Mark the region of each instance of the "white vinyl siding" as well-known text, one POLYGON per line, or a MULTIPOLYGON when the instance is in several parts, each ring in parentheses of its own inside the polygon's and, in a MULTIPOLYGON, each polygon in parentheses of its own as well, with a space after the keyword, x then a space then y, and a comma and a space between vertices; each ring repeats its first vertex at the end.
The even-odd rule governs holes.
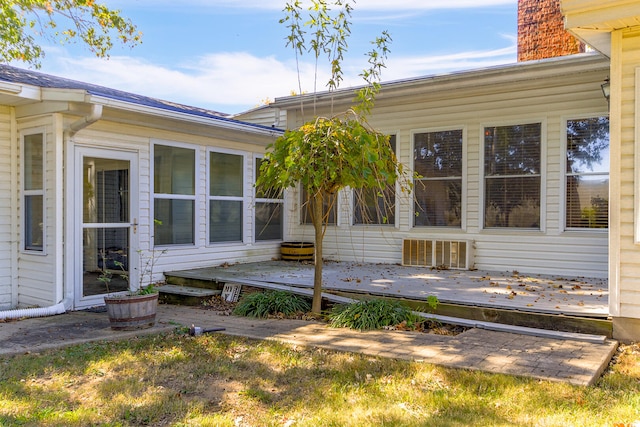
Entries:
MULTIPOLYGON (((472 72, 404 84, 381 87, 385 97, 379 98, 368 122, 374 129, 397 136, 399 160, 408 168, 413 164, 413 135, 433 129, 464 129, 462 173, 461 227, 414 227, 413 199, 405 195, 398 194, 396 223, 398 228, 384 227, 351 227, 348 213, 339 210, 338 227, 328 227, 323 246, 325 259, 397 263, 401 260, 402 238, 473 241, 475 268, 487 270, 597 277, 607 277, 608 260, 607 233, 582 231, 574 232, 565 229, 565 123, 566 118, 579 117, 608 111, 600 86, 609 75, 608 60, 596 56, 580 55, 514 66, 508 70, 472 72), (537 178, 541 200, 539 226, 530 228, 484 228, 484 131, 486 126, 541 123, 540 171, 537 178)), ((285 239, 296 241, 313 239, 312 227, 292 222, 285 239)), ((291 123, 297 107, 292 103, 288 113, 290 128, 301 123, 291 123)), ((288 205, 293 210, 300 199, 299 191, 288 205)), ((343 202, 343 191, 337 199, 343 202)), ((336 104, 335 112, 342 108, 336 104)))
POLYGON ((44 116, 34 120, 18 121, 17 126, 20 158, 17 169, 17 183, 19 194, 16 202, 19 206, 16 222, 19 228, 18 240, 20 253, 17 260, 17 269, 14 283, 18 306, 45 306, 57 303, 62 299, 63 286, 62 259, 59 250, 62 242, 61 227, 56 226, 62 219, 63 188, 62 183, 62 170, 58 167, 63 163, 61 146, 55 139, 57 123, 56 116, 44 116), (26 234, 24 227, 29 221, 25 218, 24 201, 25 196, 32 195, 28 181, 24 175, 24 164, 23 135, 43 134, 43 189, 35 192, 43 195, 43 223, 36 226, 42 227, 42 250, 25 250, 25 240, 26 234))
POLYGON ((612 283, 612 295, 610 303, 611 314, 615 316, 634 318, 640 318, 640 243, 634 234, 634 230, 640 223, 640 185, 635 181, 640 175, 640 163, 637 151, 640 141, 640 116, 636 109, 640 98, 640 26, 632 30, 617 31, 612 34, 612 73, 617 73, 611 79, 621 83, 621 87, 612 96, 621 96, 617 101, 612 98, 612 105, 619 105, 619 111, 612 109, 611 160, 611 200, 619 200, 619 206, 611 210, 611 235, 620 237, 612 241, 612 248, 619 248, 619 251, 612 252, 612 278, 618 278, 618 283, 612 283), (614 126, 613 117, 618 112, 620 116, 618 127, 614 126), (619 270, 615 268, 619 262, 619 270))
POLYGON ((13 153, 11 141, 12 131, 11 119, 12 119, 10 111, 8 107, 0 107, 0 152, 3 154, 0 158, 0 310, 10 308, 13 304, 13 288, 12 265, 14 259, 14 251, 18 246, 11 242, 15 242, 14 231, 12 228, 15 203, 12 199, 14 188, 15 179, 12 175, 12 165, 13 153))
MULTIPOLYGON (((204 267, 226 263, 266 261, 278 256, 279 252, 279 242, 271 241, 253 245, 251 233, 245 233, 245 241, 216 244, 209 244, 207 232, 209 219, 208 207, 209 153, 212 151, 243 154, 245 161, 244 194, 252 194, 253 174, 251 167, 251 153, 262 153, 267 144, 273 142, 274 137, 250 135, 243 137, 256 143, 248 143, 209 135, 199 136, 175 131, 171 132, 139 126, 125 126, 104 121, 100 121, 78 134, 74 139, 76 144, 93 146, 97 144, 106 145, 115 149, 133 150, 139 153, 139 205, 138 228, 139 250, 146 255, 154 248, 149 243, 153 241, 154 225, 152 213, 154 201, 153 186, 153 146, 157 144, 191 149, 195 150, 195 196, 190 196, 195 201, 194 208, 195 244, 161 246, 161 250, 166 252, 159 256, 154 267, 154 280, 162 280, 164 271, 204 267)), ((253 229, 248 215, 244 216, 243 230, 253 229)))

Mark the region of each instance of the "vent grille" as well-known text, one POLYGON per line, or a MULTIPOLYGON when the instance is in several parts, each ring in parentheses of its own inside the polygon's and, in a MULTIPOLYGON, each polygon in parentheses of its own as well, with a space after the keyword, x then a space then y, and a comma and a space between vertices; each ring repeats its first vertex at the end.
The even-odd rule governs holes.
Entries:
POLYGON ((436 240, 430 239, 404 239, 402 250, 402 265, 407 266, 441 267, 455 269, 470 269, 472 265, 471 242, 467 241, 436 240))

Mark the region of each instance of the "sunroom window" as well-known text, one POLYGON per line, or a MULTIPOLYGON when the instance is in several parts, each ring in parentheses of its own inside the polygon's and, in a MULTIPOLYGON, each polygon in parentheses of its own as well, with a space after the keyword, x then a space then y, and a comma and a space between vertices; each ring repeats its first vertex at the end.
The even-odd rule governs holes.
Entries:
POLYGON ((528 124, 507 126, 485 127, 484 132, 484 159, 485 193, 484 224, 485 228, 517 228, 540 229, 541 162, 541 123, 536 123, 528 124))
POLYGON ((24 228, 24 249, 28 251, 33 251, 42 252, 44 249, 44 135, 40 133, 27 135, 23 136, 23 186, 24 228))
POLYGON ((566 130, 567 141, 566 162, 566 229, 608 229, 609 177, 609 120, 607 116, 582 119, 568 120, 566 130))
MULTIPOLYGON (((255 187, 255 228, 254 233, 256 241, 282 240, 283 236, 283 201, 281 191, 274 189, 266 189, 259 187, 255 187)), ((255 157, 255 178, 258 179, 260 172, 260 168, 263 158, 255 157)))
POLYGON ((414 135, 414 172, 419 175, 414 181, 415 200, 414 205, 414 226, 449 227, 461 227, 462 209, 462 174, 463 152, 463 130, 447 130, 434 132, 418 133, 414 135))
MULTIPOLYGON (((395 225, 395 185, 388 185, 383 189, 357 189, 353 191, 354 201, 354 215, 353 222, 357 225, 363 224, 380 225, 395 225)), ((396 136, 391 134, 389 141, 394 154, 396 150, 396 136)))
POLYGON ((154 245, 163 245, 194 244, 195 175, 195 160, 196 154, 194 149, 156 144, 154 150, 154 245))
POLYGON ((243 242, 244 205, 244 156, 240 154, 220 152, 210 152, 209 157, 209 243, 234 242, 243 242))
MULTIPOLYGON (((323 213, 328 213, 326 223, 329 225, 336 225, 338 200, 337 196, 338 192, 333 194, 327 194, 323 199, 323 213)), ((313 199, 308 196, 306 189, 302 188, 301 191, 301 224, 312 224, 312 217, 311 215, 312 211, 313 199)))

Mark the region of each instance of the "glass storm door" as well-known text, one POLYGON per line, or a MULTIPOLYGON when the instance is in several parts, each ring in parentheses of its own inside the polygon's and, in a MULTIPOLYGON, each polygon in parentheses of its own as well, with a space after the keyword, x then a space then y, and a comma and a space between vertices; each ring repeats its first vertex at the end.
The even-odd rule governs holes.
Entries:
POLYGON ((135 264, 137 244, 136 239, 137 217, 137 184, 133 178, 136 174, 137 157, 134 153, 84 148, 78 148, 77 165, 81 174, 80 190, 76 193, 79 201, 77 214, 80 218, 79 242, 81 259, 79 265, 81 279, 76 281, 76 306, 102 305, 104 295, 127 291, 130 283, 137 283, 134 275, 137 271, 135 264))

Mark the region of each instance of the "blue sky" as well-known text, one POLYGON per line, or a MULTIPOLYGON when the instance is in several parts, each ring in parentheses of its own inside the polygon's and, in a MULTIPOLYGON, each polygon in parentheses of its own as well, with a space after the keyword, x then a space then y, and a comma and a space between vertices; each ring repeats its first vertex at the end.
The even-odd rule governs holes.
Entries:
MULTIPOLYGON (((107 5, 119 9, 136 23, 143 34, 143 44, 132 49, 116 47, 108 60, 95 58, 79 45, 45 46, 46 56, 41 68, 42 72, 94 83, 136 93, 228 113, 238 113, 298 90, 294 51, 285 47, 286 27, 278 22, 283 16, 284 0, 103 0, 107 5)), ((512 63, 516 61, 517 0, 357 0, 352 17, 352 32, 344 65, 345 77, 342 88, 363 83, 358 75, 366 66, 365 54, 370 48, 370 41, 386 29, 392 36, 391 52, 382 76, 385 81, 512 63)), ((311 91, 313 86, 312 56, 302 56, 302 71, 303 91, 311 91)), ((324 87, 327 78, 320 77, 318 87, 324 87)))

